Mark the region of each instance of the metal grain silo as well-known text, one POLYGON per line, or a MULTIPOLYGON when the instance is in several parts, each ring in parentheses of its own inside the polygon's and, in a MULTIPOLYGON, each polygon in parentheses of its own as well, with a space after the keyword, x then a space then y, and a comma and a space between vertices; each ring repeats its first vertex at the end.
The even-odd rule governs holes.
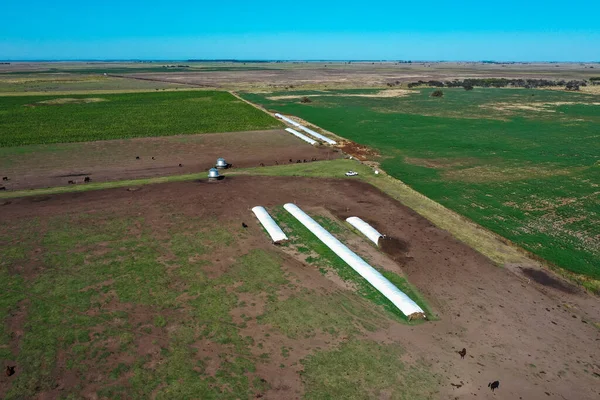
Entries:
POLYGON ((215 165, 217 167, 215 168, 221 169, 228 168, 229 166, 229 165, 224 158, 218 158, 215 165))
POLYGON ((211 168, 208 173, 209 182, 210 181, 214 181, 218 180, 223 178, 222 177, 219 173, 219 171, 215 168, 211 168))

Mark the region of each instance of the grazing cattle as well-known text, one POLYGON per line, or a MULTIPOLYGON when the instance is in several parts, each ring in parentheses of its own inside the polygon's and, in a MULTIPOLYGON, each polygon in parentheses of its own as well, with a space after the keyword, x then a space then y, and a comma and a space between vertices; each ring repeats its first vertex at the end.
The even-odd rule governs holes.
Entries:
POLYGON ((303 163, 306 163, 307 162, 305 158, 303 161, 303 163))
POLYGON ((4 181, 8 181, 9 179, 9 178, 5 176, 1 179, 4 181))
POLYGON ((466 348, 464 348, 460 351, 458 351, 458 353, 461 357, 461 359, 465 359, 464 358, 466 354, 467 353, 466 348))
POLYGON ((85 183, 87 183, 91 182, 91 178, 89 177, 85 177, 84 180, 85 183))
POLYGON ((138 156, 136 156, 136 160, 139 160, 141 158, 138 156))
POLYGON ((263 167, 265 166, 264 163, 260 163, 260 166, 263 167))
POLYGON ((495 382, 490 382, 488 385, 488 387, 490 387, 493 393, 494 392, 496 388, 497 390, 499 387, 499 381, 493 381, 495 382))
POLYGON ((296 163, 301 163, 301 160, 297 160, 296 163))
POLYGON ((275 164, 278 165, 279 165, 278 161, 275 161, 275 164))
POLYGON ((7 377, 9 377, 15 374, 15 370, 16 366, 7 366, 5 370, 5 373, 7 377))
POLYGON ((289 159, 289 162, 292 163, 294 161, 291 159, 289 159))
POLYGON ((312 159, 312 161, 316 161, 317 160, 314 156, 312 159))
POLYGON ((153 155, 152 160, 155 160, 155 157, 153 155))
POLYGON ((2 191, 6 190, 6 187, 2 186, 0 186, 0 191, 2 191))
POLYGON ((74 184, 77 182, 73 180, 70 180, 69 179, 68 184, 74 184))
POLYGON ((180 163, 179 166, 180 167, 184 166, 180 163))
POLYGON ((248 225, 243 222, 242 225, 243 228, 248 228, 248 225))

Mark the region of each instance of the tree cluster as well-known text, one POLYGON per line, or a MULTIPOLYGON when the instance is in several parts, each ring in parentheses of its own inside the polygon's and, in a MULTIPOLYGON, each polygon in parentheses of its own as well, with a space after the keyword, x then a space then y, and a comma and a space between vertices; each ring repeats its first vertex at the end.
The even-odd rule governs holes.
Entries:
MULTIPOLYGON (((419 86, 440 87, 462 87, 466 90, 471 90, 475 87, 494 88, 514 87, 525 88, 538 88, 564 86, 568 90, 579 90, 579 86, 587 86, 586 80, 573 80, 569 81, 561 80, 533 79, 517 79, 495 78, 472 78, 461 80, 445 81, 445 82, 434 80, 425 81, 421 80, 409 83, 407 87, 411 88, 419 86)), ((600 83, 600 77, 598 78, 591 78, 590 81, 593 84, 600 83)))

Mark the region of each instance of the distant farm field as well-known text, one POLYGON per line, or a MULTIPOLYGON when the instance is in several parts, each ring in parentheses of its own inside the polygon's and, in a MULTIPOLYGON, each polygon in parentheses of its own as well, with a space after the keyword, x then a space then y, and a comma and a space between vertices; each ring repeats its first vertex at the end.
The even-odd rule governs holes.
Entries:
POLYGON ((0 97, 0 147, 18 146, 36 144, 75 142, 140 137, 163 136, 182 134, 243 131, 275 128, 281 126, 278 122, 264 113, 248 105, 226 92, 208 91, 186 91, 178 92, 56 96, 14 96, 0 97))
POLYGON ((435 89, 428 88, 412 91, 391 90, 381 93, 377 90, 280 92, 255 94, 247 93, 244 97, 269 109, 298 116, 346 138, 376 149, 384 169, 422 193, 551 262, 573 272, 600 280, 600 97, 586 94, 520 89, 443 89, 444 97, 436 98, 429 96, 435 89))

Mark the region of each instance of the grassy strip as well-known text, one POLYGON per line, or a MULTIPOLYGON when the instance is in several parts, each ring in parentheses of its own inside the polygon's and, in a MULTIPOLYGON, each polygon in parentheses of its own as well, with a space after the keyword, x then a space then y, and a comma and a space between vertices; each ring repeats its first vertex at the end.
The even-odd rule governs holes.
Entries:
MULTIPOLYGON (((344 177, 344 173, 351 168, 363 174, 371 173, 369 168, 354 161, 341 159, 330 161, 321 161, 310 163, 295 164, 282 166, 262 167, 229 170, 223 173, 227 176, 254 175, 277 176, 295 176, 332 178, 344 177)), ((86 184, 16 191, 8 191, 0 192, 0 199, 6 199, 23 197, 51 195, 65 193, 72 193, 115 188, 139 186, 144 185, 207 179, 207 172, 199 173, 140 179, 103 182, 95 182, 86 184)))
MULTIPOLYGON (((319 267, 324 274, 332 270, 341 278, 345 281, 356 285, 359 294, 372 302, 381 306, 397 320, 408 322, 407 317, 398 310, 399 309, 363 278, 304 226, 290 214, 281 207, 279 207, 272 211, 273 216, 279 223, 287 233, 291 243, 300 246, 304 246, 318 254, 318 257, 311 257, 309 261, 319 267)), ((391 278, 393 283, 405 282, 403 286, 408 287, 405 279, 391 272, 385 272, 386 277, 391 278)), ((429 318, 432 319, 433 315, 430 311, 429 307, 425 307, 429 318)), ((416 289, 412 288, 411 293, 406 293, 409 295, 416 293, 416 289)), ((418 296, 419 301, 424 303, 422 297, 418 296)))

